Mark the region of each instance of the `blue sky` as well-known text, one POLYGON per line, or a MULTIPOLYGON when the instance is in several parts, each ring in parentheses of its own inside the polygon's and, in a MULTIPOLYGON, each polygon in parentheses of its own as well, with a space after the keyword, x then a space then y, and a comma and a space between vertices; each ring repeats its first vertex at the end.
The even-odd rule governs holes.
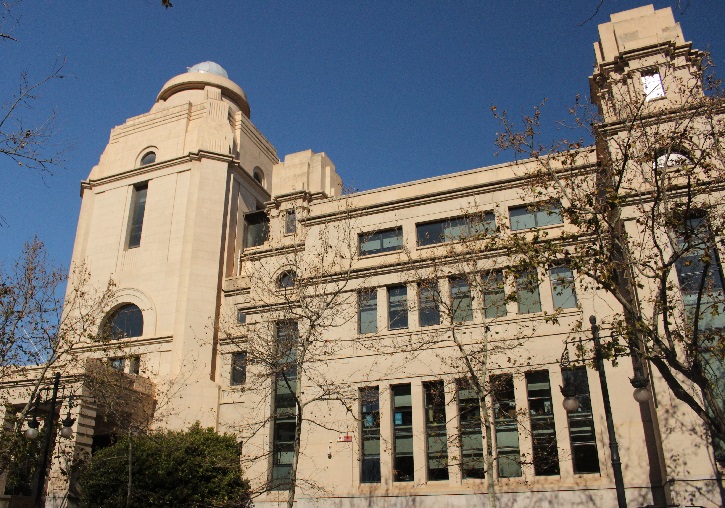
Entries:
MULTIPOLYGON (((19 22, 13 33, 19 42, 0 42, 0 102, 6 102, 16 88, 21 71, 27 70, 31 80, 43 78, 56 62, 66 58, 65 79, 49 83, 26 116, 31 119, 57 112, 57 142, 67 145, 66 164, 49 175, 30 172, 0 157, 0 214, 6 222, 0 229, 0 261, 18 256, 24 242, 38 234, 60 266, 69 265, 80 203, 79 184, 96 164, 112 127, 149 110, 164 82, 198 62, 213 59, 247 92, 252 120, 277 149, 279 156, 309 148, 329 154, 347 186, 363 190, 498 163, 511 159, 511 154, 494 157, 497 125, 490 114, 491 104, 517 115, 548 98, 544 120, 547 137, 558 137, 556 120, 564 117, 576 94, 586 94, 594 60, 592 44, 597 38, 597 24, 607 21, 611 13, 639 6, 644 2, 606 0, 592 20, 585 22, 596 10, 599 0, 529 1, 305 1, 174 0, 174 8, 165 11, 158 0, 93 1, 25 0, 12 10, 19 22)), ((725 4, 722 0, 654 1, 655 8, 672 6, 686 36, 696 48, 711 51, 720 69, 725 68, 725 4)))

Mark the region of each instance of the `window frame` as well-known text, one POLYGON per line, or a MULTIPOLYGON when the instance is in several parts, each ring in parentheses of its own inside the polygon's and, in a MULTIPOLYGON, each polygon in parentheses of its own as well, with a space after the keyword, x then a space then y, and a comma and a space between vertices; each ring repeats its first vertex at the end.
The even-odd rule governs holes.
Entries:
POLYGON ((375 255, 403 250, 404 245, 403 230, 402 226, 395 226, 397 227, 382 229, 367 233, 358 233, 358 256, 362 258, 375 255), (380 241, 380 248, 368 251, 363 249, 363 243, 380 241), (391 247, 384 247, 385 240, 395 239, 396 244, 391 247), (394 234, 391 236, 385 236, 390 233, 394 234))
POLYGON ((145 215, 145 211, 148 195, 149 181, 138 183, 132 186, 132 194, 128 219, 126 249, 129 250, 139 248, 141 244, 145 215))
POLYGON ((240 386, 245 384, 247 376, 246 373, 248 362, 248 355, 247 351, 236 351, 231 353, 230 358, 230 373, 229 386, 240 386))
POLYGON ((441 219, 416 223, 416 246, 423 247, 465 240, 478 235, 485 236, 493 236, 496 232, 496 221, 494 211, 485 211, 478 215, 483 218, 477 223, 474 221, 475 215, 462 215, 449 217, 441 219), (429 231, 425 231, 426 228, 432 228, 436 226, 441 226, 441 232, 437 235, 431 235, 429 231), (460 230, 455 234, 450 233, 456 230, 460 230))
POLYGON ((378 332, 378 293, 377 288, 371 288, 369 289, 362 289, 358 291, 358 334, 362 335, 376 333, 378 332), (367 321, 363 320, 363 316, 366 310, 376 317, 374 320, 367 321), (363 323, 371 323, 371 329, 365 328, 363 331, 363 323), (368 305, 373 301, 375 305, 368 305), (366 309, 365 304, 368 304, 366 309))
POLYGON ((270 222, 268 214, 263 210, 255 210, 255 211, 244 213, 244 249, 259 247, 264 245, 269 239, 270 228, 269 225, 270 222), (258 226, 260 227, 260 232, 255 232, 254 228, 258 226))
POLYGON ((509 214, 509 224, 512 231, 521 231, 543 227, 556 226, 564 224, 562 212, 562 206, 560 201, 545 201, 514 206, 510 206, 508 210, 509 214), (526 225, 518 226, 519 220, 516 221, 516 228, 514 221, 514 214, 522 210, 527 212, 520 217, 530 216, 534 225, 526 225), (539 218, 544 216, 549 217, 558 216, 558 222, 550 222, 539 224, 539 218))
POLYGON ((387 286, 388 308, 388 330, 394 330, 409 329, 409 324, 408 289, 406 284, 387 286), (394 292, 399 292, 399 294, 393 295, 394 292), (397 298, 397 300, 392 299, 397 298))
POLYGON ((560 264, 549 267, 548 272, 552 297, 552 302, 554 310, 563 309, 561 310, 576 308, 578 307, 578 301, 576 289, 575 274, 569 265, 565 264, 560 264), (568 271, 569 276, 554 276, 554 272, 564 270, 568 271), (571 293, 567 296, 565 292, 568 289, 571 293), (564 290, 559 289, 563 286, 564 290))

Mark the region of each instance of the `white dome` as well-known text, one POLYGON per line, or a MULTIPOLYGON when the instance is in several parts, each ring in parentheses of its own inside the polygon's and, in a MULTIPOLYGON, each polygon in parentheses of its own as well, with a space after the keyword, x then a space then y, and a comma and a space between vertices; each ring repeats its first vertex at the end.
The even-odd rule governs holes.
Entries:
POLYGON ((205 61, 188 68, 188 72, 191 73, 197 72, 198 73, 206 73, 218 75, 228 79, 228 75, 225 69, 218 64, 212 61, 205 61))

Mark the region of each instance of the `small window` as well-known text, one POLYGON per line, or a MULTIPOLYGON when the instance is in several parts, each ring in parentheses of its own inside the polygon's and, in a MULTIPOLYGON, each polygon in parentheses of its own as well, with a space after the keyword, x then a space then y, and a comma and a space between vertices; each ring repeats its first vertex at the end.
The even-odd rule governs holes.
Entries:
POLYGON ((290 209, 286 211, 285 218, 285 234, 287 235, 296 233, 297 228, 297 224, 296 213, 295 209, 290 209))
POLYGON ((246 313, 242 310, 238 309, 236 318, 238 324, 245 324, 246 322, 247 317, 246 313))
POLYGON ((511 229, 514 231, 532 228, 559 224, 563 223, 561 212, 561 204, 558 202, 543 203, 513 207, 509 209, 511 229))
POLYGON ((359 240, 359 252, 360 256, 365 256, 380 253, 401 250, 403 246, 402 228, 394 228, 370 233, 360 234, 358 238, 359 240))
POLYGON ((516 292, 519 313, 522 314, 541 312, 541 304, 539 291, 537 274, 535 270, 530 270, 519 275, 516 280, 516 292))
POLYGON ((245 248, 260 246, 264 244, 268 239, 269 227, 269 219, 267 215, 264 211, 258 211, 256 212, 247 213, 244 218, 246 227, 245 234, 245 248))
POLYGON ((138 356, 133 356, 128 358, 129 364, 129 374, 139 375, 140 371, 140 357, 138 356))
POLYGON ((393 286, 388 288, 388 303, 389 325, 389 330, 408 328, 408 313, 407 292, 407 288, 404 284, 400 286, 393 286))
POLYGON ((648 101, 664 97, 665 94, 662 82, 661 75, 657 72, 651 72, 653 73, 643 74, 641 78, 645 100, 648 101))
POLYGON ((450 279, 451 314, 453 323, 459 323, 473 320, 473 311, 471 293, 470 287, 466 279, 462 278, 450 279))
POLYGON ((254 180, 258 182, 260 185, 264 186, 264 174, 260 168, 256 167, 253 171, 253 176, 254 180))
POLYGON ((231 356, 231 367, 230 386, 238 386, 244 384, 246 381, 247 353, 245 352, 234 352, 231 356))
POLYGON ((692 164, 691 159, 686 155, 682 153, 674 151, 668 151, 670 152, 665 152, 658 156, 655 161, 655 168, 669 168, 678 167, 683 165, 692 164))
POLYGON ((108 360, 110 368, 122 372, 124 372, 125 368, 125 358, 121 357, 115 357, 113 358, 109 358, 108 360))
POLYGON ((154 163, 156 160, 156 154, 154 151, 150 151, 146 153, 145 153, 141 159, 140 164, 142 166, 154 163))
POLYGON ((419 285, 418 290, 419 327, 423 327, 440 325, 440 295, 437 282, 436 280, 423 283, 419 285))
POLYGON ((374 289, 360 291, 358 294, 358 333, 360 334, 377 333, 377 290, 374 289))
POLYGON ((478 215, 450 218, 438 221, 420 224, 416 224, 417 246, 423 246, 461 240, 473 237, 488 236, 495 233, 495 216, 491 211, 478 215))
POLYGON ((491 319, 506 316, 507 312, 506 307, 506 300, 504 279, 502 270, 497 270, 483 274, 483 288, 482 286, 483 293, 484 315, 486 319, 491 319))
POLYGON ((136 305, 128 304, 120 307, 113 312, 107 319, 104 331, 106 335, 105 339, 122 339, 134 337, 139 337, 143 335, 143 315, 141 310, 136 305))
POLYGON ((550 269, 550 278, 553 298, 554 308, 559 309, 575 308, 577 305, 577 300, 575 288, 574 277, 572 270, 565 265, 560 267, 554 267, 550 269))
POLYGON ((293 270, 289 270, 284 272, 279 276, 278 281, 278 287, 282 289, 286 289, 294 287, 296 283, 296 274, 293 270))
POLYGON ((129 222, 128 245, 128 249, 135 248, 140 246, 142 232, 144 219, 148 185, 147 183, 135 185, 133 189, 129 222))

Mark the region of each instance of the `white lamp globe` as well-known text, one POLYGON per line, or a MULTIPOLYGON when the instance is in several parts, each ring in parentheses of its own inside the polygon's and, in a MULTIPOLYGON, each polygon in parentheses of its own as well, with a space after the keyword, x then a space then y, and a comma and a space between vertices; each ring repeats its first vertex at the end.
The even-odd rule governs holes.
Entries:
POLYGON ((650 397, 650 392, 647 387, 641 387, 634 390, 633 395, 634 399, 639 403, 645 403, 649 401, 650 397))
POLYGON ((29 439, 33 440, 36 439, 39 433, 38 428, 30 427, 25 431, 25 436, 29 439))
POLYGON ((565 397, 563 401, 563 406, 566 411, 571 413, 577 411, 579 407, 579 402, 577 397, 565 397))

